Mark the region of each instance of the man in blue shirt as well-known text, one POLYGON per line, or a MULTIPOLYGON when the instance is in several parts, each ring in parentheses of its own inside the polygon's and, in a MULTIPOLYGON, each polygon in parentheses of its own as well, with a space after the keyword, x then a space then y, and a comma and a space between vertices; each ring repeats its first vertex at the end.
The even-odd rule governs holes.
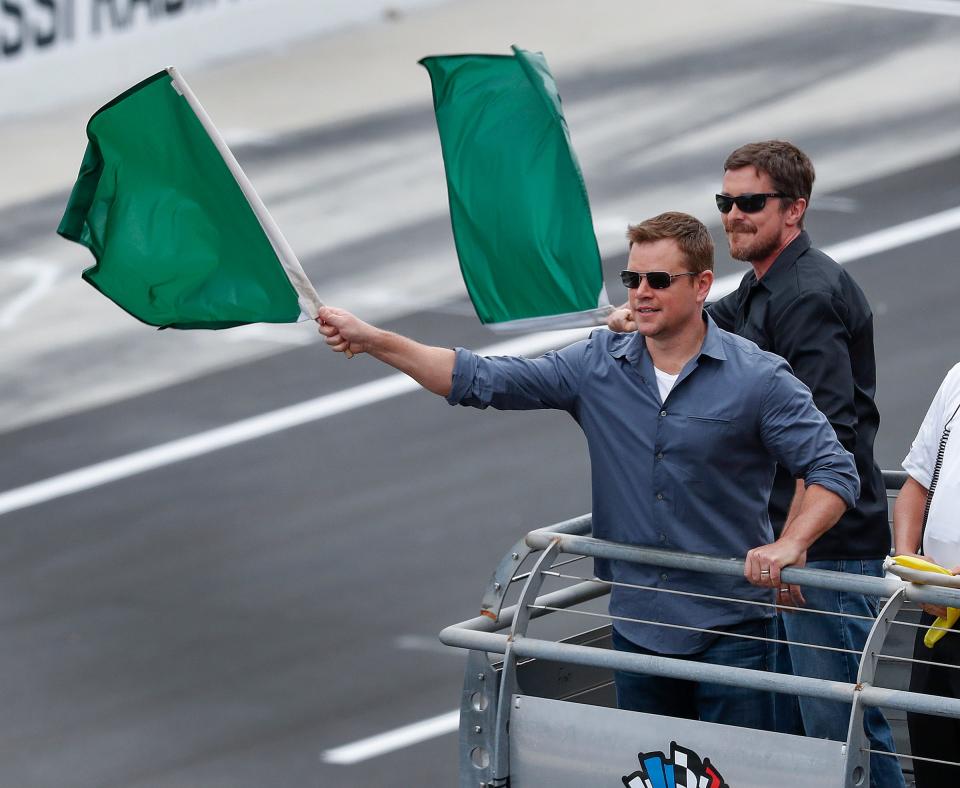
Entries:
MULTIPOLYGON (((761 669, 771 668, 772 644, 751 638, 770 633, 770 608, 661 592, 668 589, 771 603, 783 566, 803 564, 806 549, 855 501, 860 487, 853 460, 784 360, 720 328, 702 310, 713 279, 713 246, 707 229, 692 216, 669 212, 631 227, 628 267, 622 274, 638 333, 626 336, 599 329, 587 339, 536 359, 478 356, 466 350, 429 347, 374 327, 341 310, 325 307, 319 314, 320 330, 334 351, 366 352, 402 371, 453 404, 510 409, 556 408, 569 412, 585 433, 591 458, 594 535, 604 539, 723 556, 746 556, 745 579, 718 578, 691 572, 669 571, 618 561, 596 561, 597 577, 614 582, 610 602, 616 648, 761 669), (768 515, 767 502, 778 462, 806 482, 807 491, 799 511, 775 542, 768 515)), ((767 692, 617 673, 618 703, 624 708, 762 728, 773 727, 773 700, 767 692)))
MULTIPOLYGON (((706 307, 717 325, 755 342, 759 347, 783 357, 811 392, 815 403, 831 423, 842 445, 853 454, 861 484, 859 500, 808 552, 808 567, 879 577, 890 546, 886 494, 881 471, 874 458, 874 442, 880 422, 875 402, 876 376, 872 312, 864 293, 846 270, 813 246, 804 224, 816 175, 808 155, 787 141, 769 140, 746 144, 733 151, 725 160, 722 191, 715 196, 732 257, 750 264, 737 290, 706 307)), ((853 683, 858 675, 859 657, 878 611, 876 598, 855 592, 809 588, 806 609, 824 613, 794 612, 784 606, 778 636, 790 644, 778 647, 777 671, 853 683)), ((777 700, 777 731, 842 741, 847 735, 851 704, 817 698, 780 695, 777 700)), ((903 788, 904 780, 894 750, 891 729, 879 708, 866 708, 863 721, 872 748, 870 783, 875 788, 903 788)), ((776 473, 768 507, 775 534, 780 532, 802 502, 805 485, 783 466, 776 473)), ((616 310, 607 325, 616 331, 635 330, 629 309, 616 310)), ((782 602, 790 598, 789 589, 783 589, 782 602)))

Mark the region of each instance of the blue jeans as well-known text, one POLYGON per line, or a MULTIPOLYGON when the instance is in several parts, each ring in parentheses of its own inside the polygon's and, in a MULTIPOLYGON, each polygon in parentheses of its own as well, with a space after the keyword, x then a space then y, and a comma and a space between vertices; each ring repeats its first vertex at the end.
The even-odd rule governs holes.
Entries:
MULTIPOLYGON (((618 707, 622 709, 770 730, 773 726, 773 695, 768 692, 703 682, 682 680, 616 671, 615 678, 618 707)), ((720 635, 706 650, 690 655, 675 655, 680 659, 766 671, 772 669, 773 643, 720 635)), ((732 632, 769 638, 773 633, 773 619, 758 619, 728 629, 732 632)), ((613 628, 613 647, 619 651, 658 656, 626 639, 613 628)))
MULTIPOLYGON (((797 695, 785 693, 775 693, 775 732, 803 736, 805 733, 797 695)), ((794 675, 794 671, 790 656, 790 648, 785 642, 775 644, 774 671, 786 675, 794 675)), ((783 641, 789 640, 785 627, 782 615, 778 614, 775 619, 776 623, 776 636, 778 640, 783 641)))
MULTIPOLYGON (((873 621, 797 612, 783 612, 782 619, 787 638, 791 641, 831 646, 862 651, 873 621)), ((794 646, 788 648, 794 674, 850 683, 856 683, 860 660, 858 655, 794 646)), ((807 736, 843 741, 847 738, 851 709, 850 704, 800 696, 799 704, 803 727, 807 736)), ((876 618, 877 606, 875 598, 856 593, 803 587, 808 609, 847 613, 876 618)), ((871 754, 870 773, 872 788, 901 788, 905 785, 898 759, 892 756, 871 754)), ((868 706, 864 711, 864 727, 872 749, 887 752, 895 752, 891 730, 880 709, 868 706)), ((807 567, 882 577, 882 561, 878 560, 809 561, 807 567)))

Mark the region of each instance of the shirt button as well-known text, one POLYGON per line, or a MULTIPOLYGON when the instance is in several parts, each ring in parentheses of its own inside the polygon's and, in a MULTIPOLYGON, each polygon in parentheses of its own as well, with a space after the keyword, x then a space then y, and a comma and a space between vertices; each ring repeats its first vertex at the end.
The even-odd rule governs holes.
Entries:
POLYGON ((667 415, 667 411, 666 410, 662 410, 659 415, 662 417, 664 417, 667 415))
POLYGON ((662 450, 661 452, 659 452, 655 455, 657 460, 662 460, 664 455, 663 454, 662 450))
POLYGON ((662 533, 659 536, 659 540, 661 543, 665 543, 667 539, 666 535, 662 533))
POLYGON ((663 495, 662 493, 657 493, 656 498, 658 501, 662 501, 664 496, 663 495))
POLYGON ((660 576, 661 581, 667 581, 668 577, 667 573, 662 573, 660 576))

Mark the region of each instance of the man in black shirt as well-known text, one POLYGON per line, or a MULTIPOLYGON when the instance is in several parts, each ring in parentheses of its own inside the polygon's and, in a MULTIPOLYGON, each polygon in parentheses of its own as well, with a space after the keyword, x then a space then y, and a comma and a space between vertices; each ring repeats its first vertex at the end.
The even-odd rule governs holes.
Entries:
MULTIPOLYGON (((707 307, 719 327, 738 334, 787 359, 797 377, 811 389, 816 406, 827 416, 844 448, 853 453, 861 480, 861 493, 856 507, 847 511, 836 525, 808 549, 808 567, 880 576, 890 543, 884 483, 872 452, 880 417, 874 402, 876 376, 871 308, 859 286, 841 266, 814 247, 802 224, 812 191, 814 169, 807 155, 786 141, 766 141, 741 146, 727 157, 721 194, 715 195, 732 256, 752 265, 736 291, 707 307)), ((783 612, 782 621, 787 640, 861 651, 870 628, 871 620, 800 612, 783 612)), ((790 661, 796 674, 855 683, 860 660, 854 655, 795 645, 782 650, 782 671, 790 661)), ((850 706, 837 702, 801 697, 799 702, 803 728, 808 736, 846 740, 850 706)), ((876 617, 876 599, 859 594, 805 588, 808 609, 876 617)), ((805 488, 784 469, 779 467, 768 507, 772 524, 777 534, 798 510, 805 488)), ((871 755, 871 786, 893 788, 905 785, 896 757, 871 755)), ((868 707, 864 724, 874 750, 893 752, 892 734, 880 710, 868 707)), ((608 321, 614 331, 634 330, 620 309, 608 321)), ((784 713, 780 732, 801 733, 784 713)), ((790 588, 780 588, 782 602, 790 603, 790 588)))

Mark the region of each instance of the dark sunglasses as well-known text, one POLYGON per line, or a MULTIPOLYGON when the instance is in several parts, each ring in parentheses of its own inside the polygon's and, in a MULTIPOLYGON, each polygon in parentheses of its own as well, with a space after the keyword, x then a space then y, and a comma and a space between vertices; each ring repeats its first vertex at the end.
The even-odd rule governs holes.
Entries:
POLYGON ((620 273, 621 279, 625 287, 629 289, 634 289, 638 288, 642 279, 646 278, 649 287, 653 289, 664 289, 669 288, 675 278, 686 276, 696 276, 697 274, 693 272, 686 272, 678 274, 671 274, 667 272, 658 271, 642 273, 630 270, 622 270, 620 273))
POLYGON ((724 214, 731 212, 734 203, 742 213, 752 214, 762 211, 768 198, 789 198, 786 194, 779 192, 775 193, 756 193, 734 196, 715 194, 716 203, 720 212, 724 214))

